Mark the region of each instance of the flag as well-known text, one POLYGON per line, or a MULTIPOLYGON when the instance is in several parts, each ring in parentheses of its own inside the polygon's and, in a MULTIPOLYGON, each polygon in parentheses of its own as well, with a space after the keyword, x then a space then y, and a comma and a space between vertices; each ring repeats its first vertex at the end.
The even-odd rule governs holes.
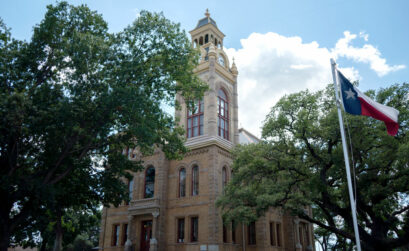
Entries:
POLYGON ((352 85, 348 79, 344 77, 342 73, 337 70, 338 75, 339 83, 341 87, 341 93, 342 101, 345 111, 351 114, 369 116, 384 122, 386 126, 388 134, 394 136, 397 134, 399 128, 398 119, 399 111, 392 107, 386 106, 377 102, 376 102, 368 97, 357 88, 352 85))

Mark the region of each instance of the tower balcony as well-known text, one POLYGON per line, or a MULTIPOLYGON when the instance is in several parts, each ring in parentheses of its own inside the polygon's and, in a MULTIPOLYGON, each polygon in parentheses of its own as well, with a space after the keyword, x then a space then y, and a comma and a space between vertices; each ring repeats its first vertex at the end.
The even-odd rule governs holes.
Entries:
POLYGON ((136 215, 149 214, 153 212, 159 212, 160 206, 160 202, 159 198, 148 198, 130 201, 129 208, 128 206, 128 211, 130 215, 136 215))

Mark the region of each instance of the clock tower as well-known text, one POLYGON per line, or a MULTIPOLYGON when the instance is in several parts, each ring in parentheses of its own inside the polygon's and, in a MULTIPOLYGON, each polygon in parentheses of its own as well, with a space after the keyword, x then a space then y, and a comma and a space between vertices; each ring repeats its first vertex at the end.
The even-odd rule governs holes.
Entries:
POLYGON ((238 120, 237 81, 238 72, 234 61, 231 66, 229 60, 223 49, 223 40, 225 36, 218 28, 215 21, 210 17, 210 13, 206 10, 205 17, 199 20, 195 28, 190 32, 192 40, 192 46, 200 51, 200 60, 195 72, 209 87, 202 100, 195 101, 193 107, 187 105, 186 101, 179 95, 177 99, 182 106, 182 109, 176 112, 176 117, 180 118, 180 122, 187 132, 186 134, 187 140, 186 144, 189 148, 194 149, 208 145, 215 144, 224 149, 229 150, 239 141, 238 120))

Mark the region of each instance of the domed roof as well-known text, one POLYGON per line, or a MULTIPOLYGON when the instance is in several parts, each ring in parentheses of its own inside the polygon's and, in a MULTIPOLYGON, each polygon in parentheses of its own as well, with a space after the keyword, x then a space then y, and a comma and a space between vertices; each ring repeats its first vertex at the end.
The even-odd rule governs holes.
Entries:
POLYGON ((199 20, 197 25, 196 28, 196 29, 201 27, 205 25, 210 23, 214 25, 216 27, 217 27, 216 22, 211 18, 210 17, 210 12, 209 14, 208 9, 206 9, 205 17, 206 15, 206 17, 199 20))

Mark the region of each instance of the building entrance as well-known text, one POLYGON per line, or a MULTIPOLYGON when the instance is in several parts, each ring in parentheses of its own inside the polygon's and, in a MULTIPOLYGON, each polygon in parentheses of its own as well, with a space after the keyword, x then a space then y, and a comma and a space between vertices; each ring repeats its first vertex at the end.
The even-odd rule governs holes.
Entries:
POLYGON ((143 251, 149 251, 150 247, 150 240, 152 236, 152 220, 147 220, 149 221, 142 221, 141 240, 141 246, 140 250, 143 251))

